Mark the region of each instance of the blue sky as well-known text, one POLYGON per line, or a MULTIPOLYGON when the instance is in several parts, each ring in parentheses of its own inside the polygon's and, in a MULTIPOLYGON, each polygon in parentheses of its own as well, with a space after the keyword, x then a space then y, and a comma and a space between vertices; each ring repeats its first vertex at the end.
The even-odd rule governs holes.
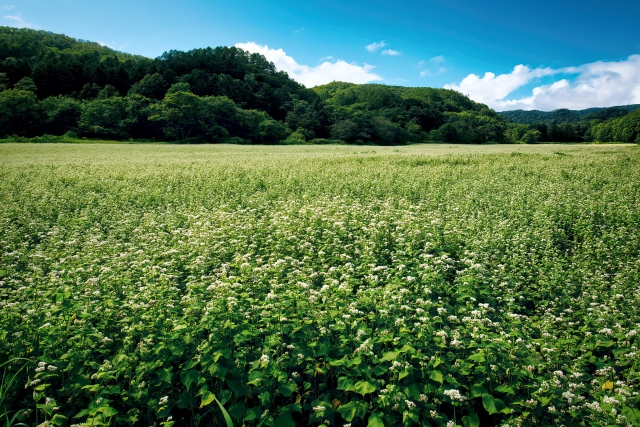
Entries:
POLYGON ((497 109, 528 108, 550 109, 564 107, 575 108, 640 102, 640 56, 640 28, 637 24, 640 2, 628 0, 593 1, 503 0, 486 1, 418 0, 402 1, 324 1, 186 0, 182 1, 62 0, 6 0, 0 6, 1 25, 23 26, 67 34, 72 37, 101 42, 122 51, 155 57, 170 49, 188 50, 196 47, 238 45, 264 54, 280 68, 308 86, 335 79, 414 86, 451 87, 497 109))

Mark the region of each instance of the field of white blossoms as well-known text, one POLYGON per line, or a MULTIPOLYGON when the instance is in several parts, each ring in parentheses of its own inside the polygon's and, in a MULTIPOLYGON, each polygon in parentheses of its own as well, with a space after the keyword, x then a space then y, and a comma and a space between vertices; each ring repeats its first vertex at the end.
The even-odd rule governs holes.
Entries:
POLYGON ((278 426, 311 425, 350 426, 518 426, 541 425, 590 426, 640 426, 640 146, 338 147, 262 147, 234 146, 0 144, 0 425, 278 426))

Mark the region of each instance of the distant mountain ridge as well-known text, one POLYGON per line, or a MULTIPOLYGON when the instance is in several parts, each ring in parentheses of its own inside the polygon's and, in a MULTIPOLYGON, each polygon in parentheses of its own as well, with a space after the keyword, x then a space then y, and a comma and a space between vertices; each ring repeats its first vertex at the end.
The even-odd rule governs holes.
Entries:
POLYGON ((548 112, 537 110, 516 110, 499 112, 500 115, 515 123, 523 124, 554 123, 576 123, 581 121, 598 120, 606 120, 617 117, 621 117, 638 109, 640 104, 607 107, 597 107, 579 110, 560 109, 548 112))

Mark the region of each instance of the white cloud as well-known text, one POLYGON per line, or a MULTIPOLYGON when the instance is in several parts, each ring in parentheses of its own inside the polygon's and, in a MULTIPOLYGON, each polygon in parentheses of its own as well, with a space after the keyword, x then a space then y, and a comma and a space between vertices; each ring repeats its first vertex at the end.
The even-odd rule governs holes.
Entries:
POLYGON ((429 76, 440 75, 445 73, 448 71, 446 67, 442 66, 440 67, 439 67, 437 72, 433 73, 428 69, 422 70, 420 73, 420 77, 425 77, 429 76))
POLYGON ((370 52, 374 52, 386 46, 385 40, 380 42, 375 42, 365 46, 366 50, 370 52))
POLYGON ((267 60, 273 62, 278 70, 287 72, 291 78, 301 83, 307 87, 311 87, 328 83, 335 81, 341 81, 355 83, 366 83, 383 80, 379 75, 373 73, 374 65, 365 64, 361 66, 341 60, 333 62, 325 61, 314 67, 302 64, 298 64, 296 60, 289 56, 281 49, 271 49, 266 45, 263 46, 252 42, 246 43, 237 43, 235 46, 251 53, 259 53, 265 56, 267 60))
POLYGON ((0 10, 11 10, 15 8, 15 6, 13 5, 3 5, 5 6, 0 6, 0 10))
POLYGON ((401 55, 401 52, 399 51, 394 50, 390 49, 386 49, 388 50, 383 50, 381 53, 381 55, 397 56, 401 55))
POLYGON ((298 34, 304 31, 304 28, 300 28, 295 30, 294 29, 293 34, 298 34))
MULTIPOLYGON (((22 28, 41 29, 41 27, 35 24, 25 21, 21 15, 19 11, 14 15, 6 15, 0 18, 0 23, 11 27, 22 28)), ((15 8, 14 6, 3 6, 3 9, 8 10, 15 8)))
POLYGON ((488 71, 482 78, 472 73, 457 84, 445 85, 445 88, 457 90, 498 110, 526 109, 553 110, 560 108, 579 109, 640 103, 640 55, 632 55, 625 59, 618 61, 600 61, 579 66, 555 69, 547 68, 531 69, 527 66, 517 65, 510 74, 496 75, 488 71), (535 87, 530 96, 517 99, 508 99, 508 95, 538 78, 560 74, 575 75, 573 79, 561 78, 552 83, 535 87))
POLYGON ((436 64, 440 63, 444 63, 445 61, 445 59, 443 55, 440 55, 433 57, 429 60, 433 63, 436 64))

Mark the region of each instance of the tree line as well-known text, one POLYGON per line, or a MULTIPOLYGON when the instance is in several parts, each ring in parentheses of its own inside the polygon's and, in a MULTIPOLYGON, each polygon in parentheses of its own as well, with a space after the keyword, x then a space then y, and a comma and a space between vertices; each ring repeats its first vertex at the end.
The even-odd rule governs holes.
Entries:
POLYGON ((403 144, 417 142, 483 143, 489 142, 508 143, 580 140, 588 138, 637 138, 637 129, 629 131, 630 118, 619 114, 593 124, 577 123, 526 124, 518 123, 455 91, 429 88, 410 88, 375 84, 361 85, 339 82, 308 89, 277 70, 264 56, 247 52, 235 47, 195 49, 187 52, 172 50, 155 59, 119 52, 99 44, 44 31, 0 27, 0 136, 29 138, 47 135, 87 138, 163 140, 185 142, 223 142, 253 144, 306 143, 403 144))
POLYGON ((640 105, 629 105, 605 108, 592 108, 584 110, 577 110, 560 109, 550 112, 517 110, 499 113, 512 122, 509 127, 507 138, 511 140, 517 140, 529 143, 556 142, 615 142, 640 143, 640 105))

